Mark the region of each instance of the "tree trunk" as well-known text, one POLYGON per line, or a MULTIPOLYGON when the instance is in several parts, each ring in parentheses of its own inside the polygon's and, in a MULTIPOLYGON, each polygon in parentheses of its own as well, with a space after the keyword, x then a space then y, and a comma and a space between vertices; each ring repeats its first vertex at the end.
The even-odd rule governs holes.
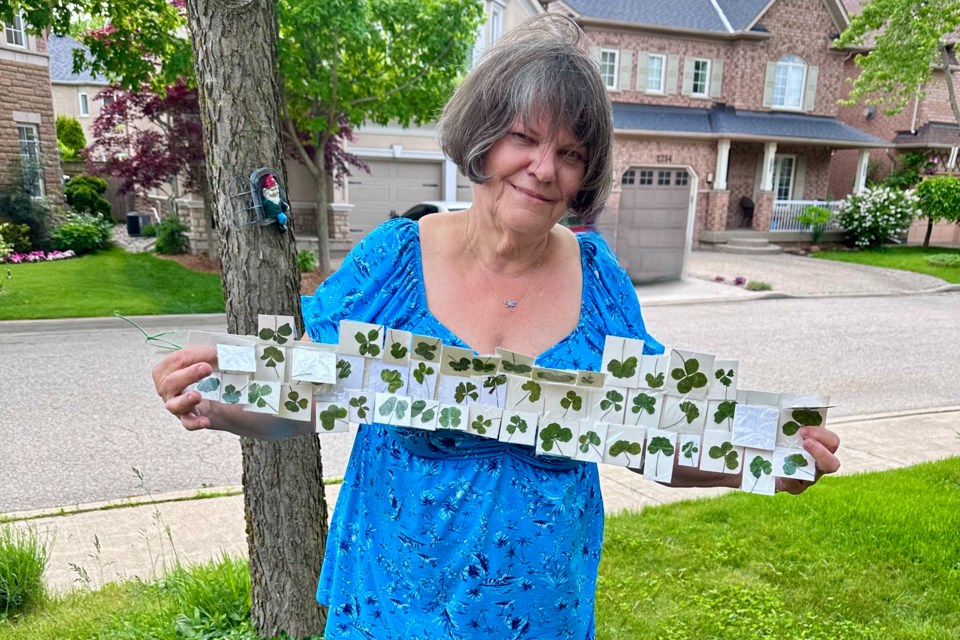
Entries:
POLYGON ((932 234, 934 223, 933 219, 928 216, 928 223, 923 243, 923 248, 928 248, 930 239, 932 234))
MULTIPOLYGON (((269 0, 187 0, 188 19, 193 42, 209 185, 217 221, 222 277, 230 333, 256 334, 258 313, 294 315, 302 332, 293 233, 280 234, 275 225, 244 225, 246 212, 231 196, 238 191, 233 178, 248 175, 260 165, 283 169, 276 73, 276 22, 274 4, 269 0)), ((259 636, 273 637, 284 631, 296 638, 322 633, 326 614, 314 599, 327 531, 327 512, 323 491, 319 441, 314 435, 271 443, 241 439, 245 509, 253 603, 252 620, 259 636)))
POLYGON ((329 240, 329 219, 330 203, 332 199, 332 191, 329 187, 329 179, 324 150, 327 142, 327 137, 321 136, 318 143, 315 164, 317 171, 314 175, 317 210, 316 215, 316 232, 318 240, 318 267, 323 274, 331 274, 332 268, 329 240))

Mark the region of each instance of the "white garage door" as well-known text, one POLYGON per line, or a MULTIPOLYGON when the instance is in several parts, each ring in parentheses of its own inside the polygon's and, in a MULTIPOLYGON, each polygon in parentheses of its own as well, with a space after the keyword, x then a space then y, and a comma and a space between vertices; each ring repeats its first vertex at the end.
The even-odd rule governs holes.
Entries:
POLYGON ((360 172, 349 179, 349 198, 354 207, 350 215, 350 222, 353 240, 357 241, 388 218, 391 210, 401 213, 418 202, 424 200, 440 200, 442 184, 442 163, 437 161, 404 161, 392 159, 367 160, 371 171, 370 175, 360 172))
POLYGON ((688 217, 691 198, 690 176, 686 170, 660 167, 636 167, 626 171, 622 177, 617 236, 617 252, 622 264, 634 281, 641 282, 675 279, 682 275, 688 229, 688 217))

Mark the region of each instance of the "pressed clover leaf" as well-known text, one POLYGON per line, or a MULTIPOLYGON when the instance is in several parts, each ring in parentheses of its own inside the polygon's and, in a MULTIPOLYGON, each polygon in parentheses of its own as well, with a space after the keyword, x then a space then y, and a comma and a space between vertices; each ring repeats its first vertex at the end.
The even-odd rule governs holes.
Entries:
POLYGON ((399 342, 393 342, 391 346, 391 356, 396 359, 401 359, 405 357, 408 352, 408 348, 399 342))
POLYGON ((425 411, 421 414, 421 423, 427 424, 431 422, 435 417, 436 413, 434 408, 430 408, 425 411))
POLYGON ((784 459, 783 470, 784 474, 791 476, 800 468, 808 466, 808 462, 804 456, 800 454, 791 454, 784 459))
POLYGON ((503 361, 502 364, 503 370, 510 373, 521 374, 531 373, 532 367, 526 364, 521 363, 519 364, 509 361, 503 361))
POLYGON ((247 400, 248 404, 253 404, 259 408, 264 408, 268 407, 272 409, 274 408, 268 404, 267 399, 272 392, 272 386, 265 384, 251 383, 247 389, 247 400))
POLYGON ((367 398, 363 395, 349 399, 349 405, 357 409, 358 418, 365 419, 369 408, 367 405, 367 398))
POLYGON ((281 345, 287 342, 293 333, 293 329, 289 323, 284 323, 275 331, 268 328, 261 329, 257 336, 264 340, 271 340, 281 345))
POLYGON ((735 470, 739 464, 738 457, 738 452, 734 450, 731 442, 725 441, 719 446, 710 447, 707 454, 714 459, 723 459, 726 467, 730 470, 735 470))
POLYGON ((337 363, 337 379, 340 380, 348 378, 351 374, 351 365, 348 361, 343 359, 339 359, 337 363))
POLYGON ((451 359, 449 363, 450 368, 454 371, 463 372, 469 370, 471 363, 471 359, 463 357, 458 360, 451 359))
POLYGON ((496 364, 492 362, 485 361, 479 358, 473 358, 471 364, 474 371, 478 373, 490 373, 496 370, 496 364))
POLYGON ((645 410, 650 415, 654 414, 656 410, 656 397, 642 393, 638 393, 633 399, 632 402, 633 406, 631 408, 632 413, 638 414, 645 410))
POLYGON ((688 424, 692 424, 700 415, 700 412, 698 408, 693 402, 688 401, 684 401, 679 404, 679 409, 683 412, 688 424))
POLYGON ((539 379, 550 382, 563 383, 571 383, 576 381, 577 375, 560 371, 544 370, 540 370, 536 375, 539 379))
POLYGON ((614 359, 609 362, 606 369, 616 378, 623 379, 629 378, 636 374, 638 362, 637 356, 631 356, 622 361, 614 359))
POLYGON ((274 368, 276 373, 279 374, 276 370, 277 364, 284 361, 284 355, 282 351, 276 347, 272 346, 269 346, 264 349, 263 353, 259 359, 265 361, 265 367, 274 368))
POLYGON ((788 422, 783 425, 782 430, 785 435, 791 436, 797 433, 802 426, 821 426, 823 420, 821 415, 818 411, 807 409, 795 409, 790 413, 793 420, 788 422))
POLYGON ((513 434, 518 431, 521 433, 526 433, 528 426, 527 422, 519 416, 514 415, 511 418, 506 428, 509 434, 513 434))
POLYGON ((416 417, 423 412, 427 404, 425 400, 419 399, 412 402, 411 408, 411 417, 416 417))
POLYGON ((707 386, 708 382, 706 375, 699 371, 700 363, 696 358, 692 357, 683 361, 683 368, 674 368, 671 372, 671 377, 677 381, 677 389, 682 394, 688 393, 695 388, 701 388, 707 386))
MULTIPOLYGON (((611 390, 606 392, 605 397, 600 402, 600 408, 604 411, 608 413, 611 408, 617 412, 621 411, 623 407, 622 403, 624 400, 624 396, 618 390, 611 390)), ((606 417, 606 413, 602 414, 606 417)))
POLYGON ((485 435, 488 429, 490 429, 492 425, 492 419, 485 419, 482 414, 477 416, 474 420, 471 425, 474 430, 481 435, 485 435))
POLYGON ((573 437, 572 431, 568 428, 562 427, 559 423, 553 422, 548 424, 546 428, 540 430, 538 434, 541 440, 541 448, 545 451, 552 451, 556 442, 569 442, 573 437))
POLYGON ((688 441, 682 446, 681 451, 684 457, 688 459, 693 459, 694 455, 698 454, 699 449, 695 441, 688 441))
POLYGON ((437 344, 431 344, 424 342, 418 342, 416 347, 413 352, 422 358, 432 362, 436 357, 437 344))
POLYGON ((655 375, 648 373, 645 377, 646 382, 649 387, 653 389, 661 388, 664 384, 665 379, 663 371, 655 375))
POLYGON ((214 391, 218 389, 220 385, 220 380, 215 377, 209 377, 200 381, 197 385, 197 390, 200 392, 205 393, 214 391))
POLYGON ((722 368, 715 371, 715 378, 725 387, 729 387, 732 383, 732 378, 734 377, 734 373, 733 369, 726 370, 725 372, 722 368))
POLYGON ((416 368, 412 372, 412 374, 418 383, 423 384, 428 376, 434 374, 434 369, 423 362, 419 362, 416 368))
POLYGON ((344 420, 347 416, 347 409, 335 405, 331 405, 319 413, 319 417, 321 422, 321 427, 325 430, 329 431, 334 429, 336 420, 344 420))
POLYGON ((380 374, 381 380, 388 384, 387 388, 390 393, 394 393, 402 387, 404 383, 400 372, 392 369, 383 369, 380 374))
POLYGON ((756 456, 750 463, 749 468, 750 472, 756 479, 753 485, 754 489, 762 475, 770 475, 773 470, 772 464, 761 456, 756 456))
POLYGON ((581 411, 583 399, 575 391, 571 390, 565 394, 565 397, 560 400, 560 404, 564 410, 564 416, 571 408, 575 411, 581 411))
POLYGON ((225 386, 221 396, 221 402, 228 404, 235 404, 239 403, 241 396, 241 390, 237 389, 234 385, 230 384, 225 386))
POLYGON ((284 404, 285 408, 290 411, 295 413, 306 409, 309 403, 308 399, 300 397, 299 393, 295 391, 290 391, 287 396, 287 399, 284 404))
POLYGON ((454 395, 456 403, 462 403, 467 398, 477 401, 479 397, 476 385, 470 382, 462 382, 457 385, 454 395))
POLYGON ((409 407, 410 403, 406 400, 398 399, 396 404, 395 411, 395 415, 400 419, 404 418, 406 412, 409 407))
MULTIPOLYGON (((668 438, 661 436, 652 437, 648 444, 647 449, 648 453, 652 455, 662 454, 664 456, 669 457, 674 455, 675 450, 673 445, 668 438)), ((656 459, 654 475, 658 475, 658 467, 660 459, 659 455, 656 459)))
POLYGON ((499 386, 505 385, 507 381, 506 375, 502 374, 496 376, 492 376, 485 378, 482 385, 484 389, 488 389, 488 394, 494 394, 499 386))
POLYGON ((462 414, 461 410, 455 407, 446 407, 441 410, 439 421, 441 425, 446 428, 457 428, 461 423, 461 418, 462 414))
POLYGON ((390 397, 377 407, 378 413, 382 416, 389 416, 392 414, 397 403, 397 398, 393 397, 390 397))
POLYGON ((717 410, 714 414, 714 422, 717 424, 721 424, 725 421, 733 418, 735 414, 736 406, 737 405, 736 401, 723 401, 717 406, 717 410))
POLYGON ((629 455, 639 455, 642 451, 642 444, 637 442, 633 442, 626 440, 618 440, 610 447, 609 452, 612 457, 615 457, 621 454, 627 454, 628 459, 629 461, 629 455))
POLYGON ((587 385, 592 385, 596 383, 596 379, 591 373, 586 373, 581 377, 582 384, 587 385))
POLYGON ((522 401, 528 399, 532 403, 538 402, 540 400, 541 392, 541 385, 533 380, 529 380, 522 384, 520 388, 528 393, 520 400, 522 401))
POLYGON ((380 346, 373 343, 379 339, 379 330, 375 329, 371 329, 365 336, 362 332, 357 332, 355 335, 355 339, 359 345, 359 354, 374 357, 380 353, 380 346))
POLYGON ((586 453, 588 452, 591 445, 597 447, 601 445, 601 440, 598 434, 593 431, 587 431, 587 433, 580 436, 579 439, 579 448, 581 452, 586 453))

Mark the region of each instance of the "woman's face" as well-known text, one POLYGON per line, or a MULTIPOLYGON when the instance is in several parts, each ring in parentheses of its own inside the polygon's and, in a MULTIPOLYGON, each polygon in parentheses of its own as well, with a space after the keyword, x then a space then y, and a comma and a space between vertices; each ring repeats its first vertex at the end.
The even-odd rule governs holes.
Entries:
POLYGON ((475 202, 484 208, 489 207, 496 217, 498 223, 520 233, 547 233, 562 217, 568 208, 568 202, 577 192, 584 179, 587 149, 580 144, 568 128, 559 128, 553 138, 549 137, 550 123, 540 120, 525 127, 518 117, 504 136, 496 142, 486 155, 483 172, 492 177, 486 183, 474 186, 475 202))

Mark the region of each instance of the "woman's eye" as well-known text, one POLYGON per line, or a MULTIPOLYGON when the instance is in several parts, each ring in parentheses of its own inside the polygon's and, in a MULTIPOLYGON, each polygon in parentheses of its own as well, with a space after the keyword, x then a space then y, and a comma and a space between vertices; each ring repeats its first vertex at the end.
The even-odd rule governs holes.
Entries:
POLYGON ((571 162, 580 163, 585 162, 585 159, 581 153, 574 150, 570 150, 564 153, 564 159, 571 162))
POLYGON ((532 138, 524 133, 520 132, 513 132, 510 134, 517 139, 524 142, 532 142, 532 138))

